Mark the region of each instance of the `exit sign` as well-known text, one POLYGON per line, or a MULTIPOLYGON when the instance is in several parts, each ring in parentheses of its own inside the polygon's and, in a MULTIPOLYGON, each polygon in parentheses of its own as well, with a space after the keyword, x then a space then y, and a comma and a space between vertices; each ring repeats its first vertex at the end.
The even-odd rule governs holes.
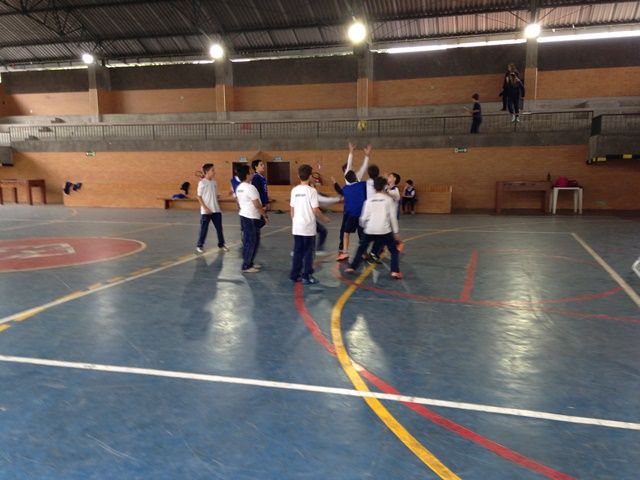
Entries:
POLYGON ((457 147, 454 149, 454 153, 467 153, 468 149, 467 147, 457 147))

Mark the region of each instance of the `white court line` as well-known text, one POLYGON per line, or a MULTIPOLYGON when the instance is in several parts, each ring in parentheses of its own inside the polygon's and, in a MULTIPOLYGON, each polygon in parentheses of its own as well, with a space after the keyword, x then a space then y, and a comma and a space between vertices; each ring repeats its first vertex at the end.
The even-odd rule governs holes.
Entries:
MULTIPOLYGON (((105 290, 163 271, 189 262, 195 259, 215 253, 219 254, 219 250, 213 250, 202 255, 192 254, 183 259, 174 261, 166 265, 128 277, 118 281, 106 284, 95 289, 79 291, 62 297, 47 303, 4 317, 0 319, 0 325, 13 321, 26 318, 58 305, 62 304, 105 290)), ((291 226, 287 226, 267 233, 261 236, 266 237, 286 230, 290 230, 291 226)), ((234 242, 228 246, 235 246, 240 242, 234 242)))
POLYGON ((203 382, 231 384, 286 390, 302 391, 364 398, 366 397, 397 402, 404 402, 463 410, 547 420, 570 423, 630 430, 640 430, 640 423, 635 423, 585 417, 572 416, 529 410, 499 407, 495 406, 442 400, 436 399, 358 390, 324 386, 225 376, 153 369, 65 361, 4 355, 0 355, 0 362, 95 371, 104 372, 191 380, 203 382))
POLYGON ((638 307, 640 307, 640 297, 618 273, 584 241, 580 236, 575 233, 570 234, 575 238, 577 242, 581 244, 584 249, 596 260, 611 277, 625 292, 638 307))

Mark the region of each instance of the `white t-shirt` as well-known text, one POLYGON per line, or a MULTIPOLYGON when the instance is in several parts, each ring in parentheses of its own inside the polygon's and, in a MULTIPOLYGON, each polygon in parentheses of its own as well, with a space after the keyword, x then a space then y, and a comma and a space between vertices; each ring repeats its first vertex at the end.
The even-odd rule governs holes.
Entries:
POLYGON ((398 204, 400 203, 401 199, 401 197, 399 189, 397 186, 389 186, 391 187, 387 187, 387 194, 398 204))
POLYGON ((366 191, 367 199, 369 199, 373 197, 376 193, 376 191, 374 187, 374 179, 370 178, 366 180, 366 191))
MULTIPOLYGON (((215 180, 201 179, 198 184, 197 191, 197 196, 201 197, 205 205, 210 209, 212 213, 217 213, 221 211, 219 205, 217 197, 217 184, 215 180)), ((200 211, 202 215, 206 213, 201 205, 200 211)))
POLYGON ((238 204, 240 209, 239 211, 239 215, 246 218, 257 219, 261 219, 261 211, 255 206, 253 201, 260 198, 258 191, 252 184, 243 182, 236 188, 236 195, 238 204))
POLYGON ((376 193, 373 197, 366 199, 360 219, 360 223, 366 234, 377 235, 386 234, 391 232, 398 233, 397 208, 396 204, 390 196, 384 193, 376 193))
POLYGON ((298 185, 291 190, 290 206, 294 208, 294 215, 292 221, 292 234, 302 236, 316 236, 316 219, 313 209, 319 207, 318 194, 316 190, 308 185, 298 185))

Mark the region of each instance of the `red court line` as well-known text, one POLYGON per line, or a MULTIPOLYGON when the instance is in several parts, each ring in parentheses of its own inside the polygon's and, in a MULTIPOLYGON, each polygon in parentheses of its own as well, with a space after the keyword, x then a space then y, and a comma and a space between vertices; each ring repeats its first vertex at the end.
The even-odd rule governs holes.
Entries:
POLYGON ((461 292, 460 301, 467 301, 471 300, 471 292, 473 287, 478 260, 479 253, 477 249, 474 249, 472 252, 467 269, 467 272, 462 293, 461 292))
MULTIPOLYGON (((640 319, 634 317, 622 316, 614 316, 606 314, 601 314, 551 308, 537 305, 533 303, 529 304, 525 303, 520 304, 501 301, 488 301, 476 300, 462 301, 458 299, 442 297, 426 296, 391 290, 387 290, 362 283, 358 288, 376 293, 422 301, 446 303, 454 303, 483 306, 494 308, 509 308, 529 312, 535 311, 549 313, 556 313, 568 316, 626 322, 636 324, 640 324, 640 319)), ((618 287, 598 294, 587 295, 582 300, 586 299, 591 300, 598 298, 603 298, 618 293, 621 289, 618 287)), ((568 301, 579 301, 581 297, 574 297, 568 301)), ((341 277, 344 282, 348 284, 354 283, 341 277)), ((562 303, 559 298, 558 303, 562 303)))
MULTIPOLYGON (((491 440, 467 428, 448 419, 425 407, 408 402, 401 402, 407 407, 436 424, 457 434, 510 461, 553 480, 576 480, 574 477, 553 469, 491 440)), ((321 345, 332 355, 336 355, 334 346, 328 341, 306 307, 303 294, 304 290, 302 284, 296 283, 294 289, 296 308, 315 339, 321 345)), ((385 393, 402 394, 396 389, 374 374, 361 367, 360 374, 385 393)))
MULTIPOLYGON (((607 291, 562 299, 543 300, 539 302, 507 301, 474 300, 464 301, 456 298, 422 295, 405 292, 384 289, 363 283, 357 288, 377 293, 420 301, 446 303, 462 304, 484 306, 492 308, 509 308, 529 312, 535 311, 549 313, 554 313, 581 318, 589 318, 613 321, 618 321, 636 324, 640 324, 640 319, 635 317, 623 316, 616 316, 605 314, 592 313, 537 306, 546 303, 558 303, 575 302, 605 298, 621 291, 621 287, 615 287, 607 291)), ((333 270, 335 276, 345 284, 352 285, 353 281, 342 276, 339 270, 337 263, 333 270)))

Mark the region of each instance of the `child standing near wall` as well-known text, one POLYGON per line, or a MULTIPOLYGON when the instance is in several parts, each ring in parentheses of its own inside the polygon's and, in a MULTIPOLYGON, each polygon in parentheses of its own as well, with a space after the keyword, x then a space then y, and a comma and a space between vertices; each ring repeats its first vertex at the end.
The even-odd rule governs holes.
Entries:
POLYGON ((399 268, 399 254, 398 247, 401 243, 396 214, 396 205, 392 198, 384 192, 387 181, 384 177, 378 177, 374 181, 375 194, 365 202, 360 220, 364 233, 355 256, 345 273, 354 273, 362 261, 362 256, 368 248, 371 242, 379 242, 386 246, 391 254, 391 278, 402 280, 403 276, 399 268))
POLYGON ((329 220, 319 209, 318 192, 308 183, 312 173, 312 166, 303 163, 298 169, 298 175, 300 179, 300 184, 292 189, 290 200, 290 212, 292 220, 292 232, 294 239, 294 251, 290 276, 291 281, 296 282, 300 281, 304 284, 314 284, 319 282, 313 276, 313 260, 317 227, 316 222, 316 217, 321 218, 324 222, 329 220))
POLYGON ((405 186, 403 190, 402 201, 402 207, 403 213, 408 213, 415 214, 416 190, 414 186, 414 182, 410 179, 408 179, 405 186))
POLYGON ((200 206, 201 219, 200 221, 201 227, 196 249, 196 252, 200 254, 204 253, 204 245, 208 232, 209 222, 213 223, 217 233, 218 239, 218 248, 224 251, 230 250, 225 244, 222 225, 222 217, 217 196, 217 184, 214 178, 215 174, 214 165, 210 163, 202 165, 203 178, 199 181, 197 191, 197 196, 200 206))
POLYGON ((479 100, 479 93, 474 93, 471 97, 474 103, 471 110, 465 108, 468 113, 472 116, 472 122, 470 132, 472 134, 478 134, 480 125, 482 122, 481 106, 479 100))

